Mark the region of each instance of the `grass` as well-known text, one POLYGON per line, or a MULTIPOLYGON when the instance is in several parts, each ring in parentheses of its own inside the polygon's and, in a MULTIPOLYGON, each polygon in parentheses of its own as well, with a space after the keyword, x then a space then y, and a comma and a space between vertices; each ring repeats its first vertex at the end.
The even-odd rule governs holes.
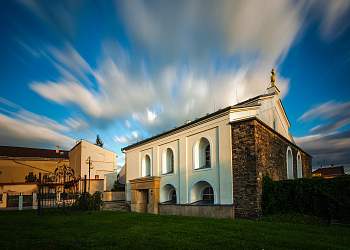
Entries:
POLYGON ((265 215, 262 218, 263 221, 279 223, 289 223, 300 224, 311 225, 324 226, 328 226, 330 225, 330 221, 319 217, 307 214, 291 213, 286 214, 265 215))
POLYGON ((35 210, 26 210, 22 211, 0 211, 0 249, 175 249, 284 249, 350 249, 350 228, 338 227, 323 227, 315 225, 306 225, 287 223, 279 223, 263 221, 256 222, 240 220, 171 216, 109 211, 94 211, 90 214, 81 214, 61 216, 48 216, 38 217, 35 210))

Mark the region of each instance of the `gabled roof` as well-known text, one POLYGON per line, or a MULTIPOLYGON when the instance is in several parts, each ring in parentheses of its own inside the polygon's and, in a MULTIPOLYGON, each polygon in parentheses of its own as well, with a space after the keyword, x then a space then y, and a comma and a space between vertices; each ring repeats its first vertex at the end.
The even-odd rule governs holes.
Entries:
POLYGON ((46 159, 50 158, 55 159, 69 159, 69 151, 64 150, 60 150, 59 153, 56 153, 56 150, 44 149, 32 148, 20 147, 4 146, 0 146, 0 157, 27 158, 42 158, 46 159))
POLYGON ((345 174, 343 166, 339 166, 335 167, 321 168, 320 168, 312 172, 313 174, 318 173, 322 174, 320 175, 325 177, 330 176, 334 176, 343 175, 345 174))
POLYGON ((224 108, 212 113, 185 124, 181 126, 175 128, 164 132, 159 134, 143 140, 127 146, 121 149, 122 152, 138 146, 147 142, 166 135, 193 125, 202 121, 209 118, 225 112, 229 110, 243 108, 251 107, 260 106, 259 101, 262 97, 274 96, 273 92, 270 94, 265 94, 254 97, 244 101, 228 107, 224 108))

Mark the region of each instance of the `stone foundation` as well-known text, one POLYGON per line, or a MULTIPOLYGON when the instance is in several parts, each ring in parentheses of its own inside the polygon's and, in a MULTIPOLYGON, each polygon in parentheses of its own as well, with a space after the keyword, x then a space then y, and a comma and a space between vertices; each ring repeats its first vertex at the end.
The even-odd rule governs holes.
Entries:
POLYGON ((234 205, 191 205, 183 204, 185 205, 179 204, 163 204, 159 203, 158 206, 158 213, 165 215, 177 215, 188 216, 205 217, 222 218, 235 219, 234 205))

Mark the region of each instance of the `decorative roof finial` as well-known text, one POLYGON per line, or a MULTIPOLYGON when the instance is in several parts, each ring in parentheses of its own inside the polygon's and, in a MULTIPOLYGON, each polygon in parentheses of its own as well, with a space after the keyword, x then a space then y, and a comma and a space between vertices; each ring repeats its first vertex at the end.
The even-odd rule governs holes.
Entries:
POLYGON ((270 78, 271 78, 271 87, 274 87, 275 85, 275 74, 274 69, 272 69, 271 74, 272 74, 270 78))

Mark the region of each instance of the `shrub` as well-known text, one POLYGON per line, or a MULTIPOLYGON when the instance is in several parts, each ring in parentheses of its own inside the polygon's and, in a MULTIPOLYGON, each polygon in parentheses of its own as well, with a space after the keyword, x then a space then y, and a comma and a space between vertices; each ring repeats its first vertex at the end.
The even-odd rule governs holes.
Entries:
MULTIPOLYGON (((98 191, 96 191, 92 196, 90 193, 86 193, 86 199, 87 205, 88 205, 90 210, 102 210, 102 208, 104 204, 103 200, 103 196, 102 192, 98 191)), ((78 209, 82 209, 84 205, 84 194, 82 193, 83 194, 79 194, 79 196, 75 202, 73 206, 78 209)))
POLYGON ((325 179, 321 177, 315 178, 306 178, 291 180, 273 181, 268 174, 263 177, 263 190, 261 202, 262 211, 263 215, 270 215, 280 213, 297 213, 313 215, 328 220, 338 220, 349 223, 350 219, 349 209, 350 207, 350 176, 348 175, 341 176, 329 179, 325 179))

